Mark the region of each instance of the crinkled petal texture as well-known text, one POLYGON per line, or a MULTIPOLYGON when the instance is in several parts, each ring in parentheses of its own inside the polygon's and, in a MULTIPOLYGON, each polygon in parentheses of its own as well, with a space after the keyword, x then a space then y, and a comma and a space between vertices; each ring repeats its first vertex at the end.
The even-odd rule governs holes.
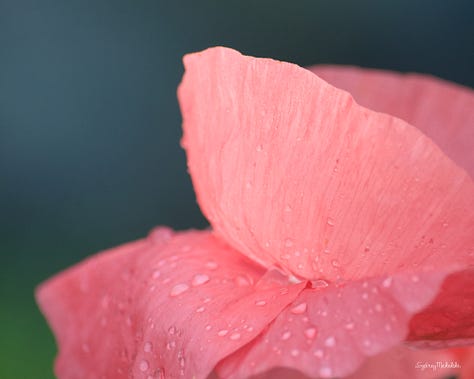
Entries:
POLYGON ((270 325, 266 330, 253 341, 220 363, 217 372, 225 378, 245 378, 258 373, 263 373, 277 366, 281 366, 298 370, 310 377, 320 377, 325 378, 342 377, 353 373, 366 358, 385 352, 404 340, 409 331, 409 322, 414 315, 428 305, 433 299, 446 275, 436 272, 425 272, 417 275, 399 274, 394 276, 329 286, 323 289, 305 289, 292 304, 285 309, 270 325))
MULTIPOLYGON (((218 234, 236 249, 264 265, 277 265, 297 276, 309 279, 358 279, 415 270, 421 266, 436 269, 456 265, 465 267, 474 261, 474 184, 468 173, 451 159, 419 129, 396 117, 373 111, 358 105, 348 93, 329 84, 310 71, 288 63, 248 57, 228 48, 213 48, 184 57, 186 71, 178 93, 182 111, 184 132, 183 143, 188 155, 188 164, 200 206, 218 234)), ((472 146, 472 126, 468 126, 453 140, 472 146)), ((458 163, 467 169, 468 150, 460 147, 458 163)))
POLYGON ((400 118, 415 126, 432 139, 448 156, 474 176, 474 95, 471 90, 436 78, 418 74, 403 74, 379 70, 340 66, 323 66, 311 66, 310 70, 333 85, 350 93, 358 103, 370 109, 390 114, 400 118))
POLYGON ((41 286, 37 293, 37 299, 56 336, 59 347, 55 370, 60 379, 127 378, 205 378, 220 360, 252 340, 298 295, 304 284, 289 284, 282 275, 274 271, 266 271, 255 265, 246 258, 220 242, 208 232, 189 232, 174 234, 168 229, 161 228, 153 232, 150 237, 97 255, 53 278, 41 286))

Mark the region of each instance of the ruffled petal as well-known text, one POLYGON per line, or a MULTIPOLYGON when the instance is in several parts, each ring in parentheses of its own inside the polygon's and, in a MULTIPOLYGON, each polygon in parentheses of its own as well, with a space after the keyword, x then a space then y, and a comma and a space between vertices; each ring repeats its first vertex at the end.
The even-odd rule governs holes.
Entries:
POLYGON ((297 296, 304 284, 290 285, 281 274, 274 271, 267 272, 219 241, 208 232, 186 232, 174 234, 171 230, 162 228, 152 232, 148 238, 101 253, 47 281, 38 289, 37 299, 56 336, 59 349, 55 370, 58 378, 65 379, 120 378, 159 378, 165 377, 206 378, 217 362, 256 337, 279 312, 297 296))
POLYGON ((440 291, 434 300, 428 307, 418 314, 411 320, 410 327, 410 334, 408 338, 412 345, 424 348, 439 348, 451 346, 474 344, 474 270, 473 268, 454 273, 447 277, 440 291))
MULTIPOLYGON (((460 366, 463 370, 466 362, 458 360, 456 355, 450 350, 414 350, 400 345, 386 352, 367 359, 357 372, 344 378, 346 379, 381 379, 379 378, 394 379, 406 378, 413 379, 444 379, 452 375, 460 374, 461 369, 456 366, 460 366)), ((310 377, 294 369, 282 368, 275 368, 265 373, 254 376, 250 379, 310 379, 310 377)), ((462 376, 462 378, 469 379, 472 377, 462 376)))
POLYGON ((409 323, 414 314, 422 310, 433 300, 448 272, 425 272, 415 275, 402 274, 383 278, 328 286, 322 289, 305 289, 292 304, 283 311, 264 333, 253 341, 222 361, 217 367, 218 374, 227 379, 243 378, 281 366, 299 371, 310 377, 317 378, 341 377, 353 374, 367 358, 385 352, 398 345, 405 339, 409 331, 409 323))
POLYGON ((474 184, 468 174, 447 156, 427 137, 417 129, 398 118, 368 110, 356 104, 348 93, 332 86, 309 71, 288 63, 248 57, 228 48, 213 48, 184 57, 186 72, 178 92, 183 118, 184 135, 183 143, 188 155, 188 164, 200 206, 218 234, 236 249, 266 266, 277 265, 297 276, 309 279, 357 279, 415 270, 421 267, 443 268, 455 264, 468 265, 474 262, 474 184))
POLYGON ((433 139, 436 144, 452 159, 460 166, 466 169, 474 178, 474 92, 467 88, 434 77, 418 74, 403 74, 387 71, 344 66, 313 66, 310 70, 333 85, 349 92, 359 104, 371 109, 396 116, 419 128, 424 134, 433 139))

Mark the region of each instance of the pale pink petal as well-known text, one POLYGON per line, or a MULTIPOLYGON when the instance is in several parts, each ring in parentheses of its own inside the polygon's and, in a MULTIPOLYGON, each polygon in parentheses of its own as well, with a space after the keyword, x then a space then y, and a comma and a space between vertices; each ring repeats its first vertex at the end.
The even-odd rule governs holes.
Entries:
POLYGON ((359 104, 371 109, 396 116, 419 128, 422 132, 434 140, 441 149, 458 164, 474 176, 474 92, 467 88, 429 76, 418 74, 403 74, 386 71, 345 66, 313 66, 310 70, 333 85, 349 92, 359 104))
POLYGON ((256 337, 279 312, 296 297, 304 285, 290 285, 281 274, 274 271, 267 272, 219 241, 208 232, 186 232, 174 234, 171 230, 161 228, 152 232, 148 238, 104 252, 85 261, 48 281, 39 288, 37 295, 38 301, 56 336, 59 349, 55 370, 59 379, 126 378, 158 378, 167 377, 206 378, 217 362, 256 337))
POLYGON ((236 249, 264 265, 278 265, 299 277, 325 280, 355 279, 406 271, 415 271, 420 267, 442 268, 456 264, 463 266, 474 262, 474 185, 468 174, 445 155, 433 142, 416 128, 395 117, 371 111, 358 105, 349 94, 330 85, 309 71, 292 64, 248 57, 228 48, 213 48, 184 57, 186 71, 178 93, 183 116, 184 135, 183 143, 188 155, 188 164, 201 208, 218 234, 236 249))
POLYGON ((392 277, 331 285, 325 288, 315 289, 305 289, 292 304, 281 313, 265 332, 249 344, 221 362, 217 368, 219 374, 224 378, 243 378, 281 366, 297 370, 311 377, 331 378, 353 374, 367 358, 384 352, 400 344, 409 332, 408 326, 411 318, 430 303, 437 293, 447 273, 443 272, 425 272, 417 275, 400 274, 392 277))

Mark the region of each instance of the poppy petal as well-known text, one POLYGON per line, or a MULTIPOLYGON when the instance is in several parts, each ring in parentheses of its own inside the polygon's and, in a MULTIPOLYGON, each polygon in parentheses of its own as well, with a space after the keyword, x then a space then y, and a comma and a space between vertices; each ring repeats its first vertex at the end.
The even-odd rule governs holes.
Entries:
POLYGON ((401 119, 369 110, 357 104, 347 92, 334 87, 307 70, 292 64, 244 56, 231 49, 219 47, 186 56, 184 60, 186 71, 178 92, 183 118, 184 137, 182 142, 187 152, 190 172, 201 208, 218 234, 239 251, 266 266, 277 265, 300 278, 333 280, 373 277, 425 267, 440 268, 474 261, 474 183, 466 172, 444 154, 432 140, 401 119))
MULTIPOLYGON (((408 378, 413 379, 439 379, 446 378, 451 375, 459 374, 461 368, 456 368, 457 364, 464 369, 464 362, 458 360, 455 354, 450 350, 420 350, 412 349, 399 345, 391 350, 367 359, 361 367, 353 374, 344 378, 347 379, 377 379, 381 378, 392 379, 408 378)), ((275 368, 265 373, 254 376, 250 379, 310 379, 310 377, 294 369, 282 368, 275 368)), ((469 375, 461 378, 470 379, 469 375)))
POLYGON ((282 366, 300 371, 307 376, 325 378, 346 376, 354 373, 367 358, 384 352, 400 344, 407 336, 409 329, 409 322, 413 315, 425 308, 435 297, 447 273, 443 272, 426 272, 415 275, 400 274, 388 277, 355 282, 349 282, 320 289, 305 289, 292 304, 281 313, 259 337, 232 355, 223 360, 217 367, 218 374, 227 379, 247 377, 254 373, 262 373, 275 367, 282 366))
POLYGON ((474 269, 467 269, 452 274, 446 278, 440 291, 432 303, 426 308, 412 319, 410 325, 410 333, 408 340, 414 345, 424 348, 436 348, 472 344, 474 343, 474 269))
POLYGON ((172 230, 161 228, 152 232, 148 238, 101 253, 47 281, 38 289, 37 299, 56 336, 59 349, 55 370, 60 379, 119 378, 156 378, 169 377, 204 378, 210 373, 217 362, 256 337, 279 312, 297 296, 304 284, 290 285, 284 276, 274 271, 266 271, 218 240, 209 232, 186 232, 173 234, 172 230))
POLYGON ((311 66, 310 70, 333 85, 349 92, 359 104, 371 109, 393 115, 402 119, 415 126, 434 141, 445 153, 459 165, 465 169, 474 177, 474 151, 473 147, 474 139, 474 92, 467 88, 430 76, 418 74, 403 74, 387 71, 344 66, 323 66, 311 66))

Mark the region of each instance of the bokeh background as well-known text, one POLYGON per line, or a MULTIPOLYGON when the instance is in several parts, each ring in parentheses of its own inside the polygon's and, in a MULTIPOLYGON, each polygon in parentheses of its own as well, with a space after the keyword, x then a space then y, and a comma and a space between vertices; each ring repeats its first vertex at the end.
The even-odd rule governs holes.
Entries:
POLYGON ((304 65, 319 63, 341 63, 433 74, 468 86, 474 86, 474 4, 471 0, 393 1, 363 1, 271 0, 251 1, 67 0, 0 0, 0 374, 1 379, 53 379, 52 363, 55 352, 54 339, 34 302, 33 292, 36 285, 51 275, 95 252, 144 236, 153 225, 164 224, 180 229, 205 227, 206 223, 196 204, 190 180, 186 172, 185 156, 178 143, 181 135, 179 110, 175 91, 183 71, 181 60, 183 54, 215 45, 226 45, 251 55, 271 57, 304 65))

